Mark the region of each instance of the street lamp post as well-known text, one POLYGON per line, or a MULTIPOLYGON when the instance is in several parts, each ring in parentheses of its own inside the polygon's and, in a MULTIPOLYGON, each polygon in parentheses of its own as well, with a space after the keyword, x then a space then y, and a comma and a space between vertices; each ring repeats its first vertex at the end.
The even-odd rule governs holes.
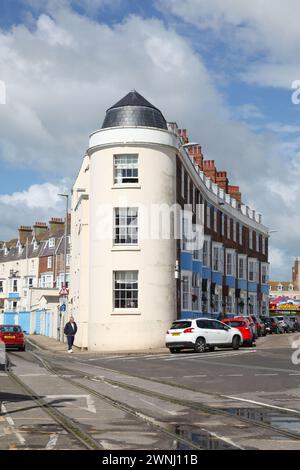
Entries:
POLYGON ((64 244, 64 278, 63 289, 65 292, 63 296, 65 301, 64 303, 65 307, 64 313, 63 315, 61 311, 60 326, 60 339, 62 342, 64 337, 63 334, 63 327, 64 323, 63 319, 67 317, 68 311, 68 297, 66 292, 67 286, 67 281, 66 279, 67 275, 66 271, 67 271, 67 247, 68 225, 68 217, 69 199, 69 195, 67 194, 58 194, 58 196, 64 197, 66 200, 66 214, 65 223, 64 244))

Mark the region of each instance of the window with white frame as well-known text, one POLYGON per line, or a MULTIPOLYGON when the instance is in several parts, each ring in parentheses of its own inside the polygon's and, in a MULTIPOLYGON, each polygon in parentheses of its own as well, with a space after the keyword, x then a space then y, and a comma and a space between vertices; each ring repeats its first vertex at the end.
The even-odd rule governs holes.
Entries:
POLYGON ((192 278, 192 310, 195 311, 200 311, 201 291, 200 286, 201 288, 201 281, 199 273, 193 273, 192 278))
POLYGON ((223 272, 223 247, 220 245, 213 245, 212 252, 212 267, 213 271, 219 272, 223 272))
POLYGON ((235 290, 231 289, 229 290, 229 294, 226 300, 226 312, 229 313, 233 313, 235 310, 235 298, 234 291, 235 290))
POLYGON ((261 283, 264 284, 268 284, 269 280, 269 272, 268 274, 269 269, 269 265, 267 264, 262 263, 261 266, 261 283))
POLYGON ((230 250, 226 250, 226 272, 227 276, 234 276, 236 275, 235 268, 235 252, 230 250))
POLYGON ((262 252, 265 256, 266 252, 266 239, 263 235, 262 237, 262 252))
POLYGON ((250 228, 249 231, 249 249, 251 249, 252 251, 253 247, 253 232, 250 228))
POLYGON ((70 274, 68 273, 66 273, 66 283, 65 282, 65 277, 64 273, 60 273, 57 277, 56 282, 56 287, 60 289, 64 287, 65 285, 65 283, 67 288, 69 285, 70 278, 70 274))
POLYGON ((130 208, 127 207, 123 208, 114 208, 114 245, 137 245, 138 241, 138 208, 130 208))
POLYGON ((122 154, 120 155, 114 155, 114 184, 138 183, 138 154, 122 154))
POLYGON ((214 231, 217 232, 217 219, 218 213, 217 209, 214 208, 214 231))
POLYGON ((246 278, 246 257, 244 256, 240 256, 239 254, 238 259, 238 278, 242 280, 245 280, 246 278))
POLYGON ((215 288, 215 293, 213 299, 213 312, 216 313, 220 313, 222 309, 222 287, 218 285, 216 285, 215 288))
POLYGON ((114 309, 138 309, 138 271, 114 271, 114 309))
POLYGON ((45 288, 53 288, 53 275, 51 274, 42 274, 40 280, 40 287, 45 288))
POLYGON ((237 225, 236 221, 233 221, 233 241, 236 242, 237 240, 237 225))
POLYGON ((66 266, 70 267, 68 266, 70 266, 71 256, 72 255, 68 254, 66 256, 66 266))
POLYGON ((189 273, 183 273, 182 276, 182 310, 190 310, 191 308, 191 274, 189 273))
POLYGON ((231 220, 227 215, 227 239, 230 239, 231 237, 230 230, 231 226, 230 228, 231 224, 231 220))
POLYGON ((208 240, 204 240, 203 247, 203 266, 206 267, 210 267, 210 241, 208 240))
POLYGON ((243 243, 243 227, 241 223, 239 223, 239 244, 242 245, 243 243))
POLYGON ((260 251, 259 246, 259 234, 260 233, 256 232, 256 252, 259 252, 260 251))
POLYGON ((196 225, 193 225, 193 238, 194 242, 193 259, 198 260, 200 260, 200 236, 199 232, 196 231, 196 225))
POLYGON ((224 236, 225 234, 225 216, 223 212, 221 215, 221 235, 224 236))
POLYGON ((183 166, 181 166, 181 195, 183 199, 185 196, 185 171, 183 166))
POLYGON ((52 256, 49 256, 47 259, 47 269, 52 269, 52 256))
POLYGON ((17 293, 18 291, 18 281, 17 279, 13 279, 11 283, 12 288, 12 292, 17 293))
POLYGON ((207 203, 206 208, 206 224, 207 228, 210 228, 211 224, 211 207, 209 203, 207 203))
POLYGON ((282 284, 278 284, 277 289, 277 291, 282 291, 282 284))
POLYGON ((255 293, 249 293, 249 303, 248 301, 249 309, 249 314, 252 315, 256 315, 257 313, 257 294, 255 293))
POLYGON ((248 281, 251 282, 257 282, 257 261, 255 260, 249 260, 248 263, 248 281))
POLYGON ((55 238, 50 238, 49 241, 49 248, 54 248, 55 246, 55 238))

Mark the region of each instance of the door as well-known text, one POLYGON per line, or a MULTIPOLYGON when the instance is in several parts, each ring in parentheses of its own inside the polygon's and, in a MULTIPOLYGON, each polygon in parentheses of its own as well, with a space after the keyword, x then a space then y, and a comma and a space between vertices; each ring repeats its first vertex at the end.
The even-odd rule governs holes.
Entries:
POLYGON ((39 335, 41 331, 41 314, 40 310, 37 310, 36 313, 36 319, 35 330, 36 334, 38 334, 39 335))
POLYGON ((213 322, 212 320, 214 330, 218 339, 219 340, 217 340, 219 344, 231 344, 232 340, 231 337, 231 333, 227 326, 220 322, 216 320, 214 320, 213 322))
POLYGON ((4 325, 12 325, 16 324, 16 314, 13 312, 4 312, 4 325))
POLYGON ((30 332, 30 312, 20 312, 19 315, 19 319, 18 323, 21 327, 24 333, 29 334, 30 332))
POLYGON ((217 336, 214 329, 213 325, 213 321, 209 320, 199 319, 201 320, 197 320, 197 326, 200 330, 199 332, 197 331, 198 336, 203 336, 205 339, 207 344, 217 344, 218 342, 217 336))

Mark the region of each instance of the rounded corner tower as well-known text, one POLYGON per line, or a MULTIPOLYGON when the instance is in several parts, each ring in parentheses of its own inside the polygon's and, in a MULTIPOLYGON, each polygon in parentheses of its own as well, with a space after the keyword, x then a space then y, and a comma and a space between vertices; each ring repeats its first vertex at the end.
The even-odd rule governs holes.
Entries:
POLYGON ((172 208, 176 202, 176 171, 177 137, 168 127, 163 114, 136 91, 132 91, 114 105, 107 109, 102 128, 91 134, 88 153, 90 158, 89 231, 89 301, 88 324, 88 349, 106 351, 147 349, 164 346, 165 331, 176 317, 176 294, 174 273, 176 258, 176 244, 173 237, 167 238, 153 236, 153 215, 159 211, 161 206, 172 208))

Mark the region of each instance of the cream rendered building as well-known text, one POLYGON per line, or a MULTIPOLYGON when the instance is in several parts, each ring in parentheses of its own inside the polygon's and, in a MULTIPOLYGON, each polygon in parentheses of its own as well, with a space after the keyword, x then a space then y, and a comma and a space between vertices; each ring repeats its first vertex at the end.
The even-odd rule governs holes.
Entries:
POLYGON ((72 253, 71 302, 72 310, 79 327, 75 345, 86 346, 91 350, 122 350, 159 347, 163 345, 164 333, 175 316, 175 281, 174 274, 175 240, 141 239, 139 232, 134 229, 134 218, 137 213, 150 212, 153 204, 159 205, 163 202, 172 206, 175 200, 176 151, 177 139, 173 132, 169 130, 161 113, 134 91, 108 111, 102 128, 91 135, 89 148, 73 189, 72 216, 72 253), (133 242, 112 236, 116 211, 128 211, 133 210, 133 242), (129 171, 128 179, 122 177, 122 157, 125 165, 127 159, 129 171))

